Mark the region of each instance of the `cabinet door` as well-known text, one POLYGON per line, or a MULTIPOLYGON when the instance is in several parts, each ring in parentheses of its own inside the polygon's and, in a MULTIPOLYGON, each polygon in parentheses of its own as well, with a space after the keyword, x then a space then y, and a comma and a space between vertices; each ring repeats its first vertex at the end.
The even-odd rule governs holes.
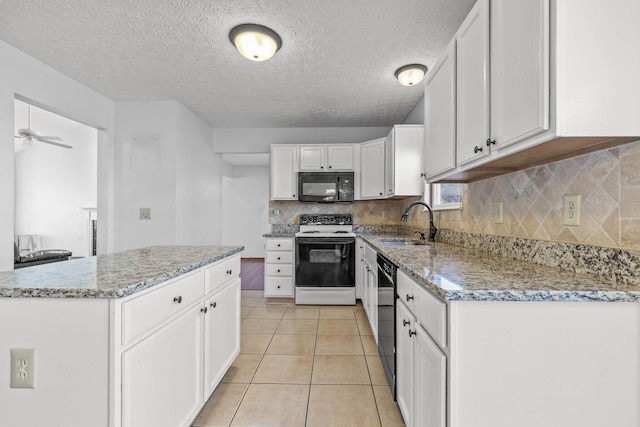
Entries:
POLYGON ((456 43, 454 38, 444 52, 432 71, 428 74, 425 86, 425 139, 424 156, 426 177, 429 178, 456 168, 456 164, 456 103, 456 59, 455 55, 456 43))
POLYGON ((415 329, 415 320, 413 316, 406 306, 397 299, 396 311, 396 399, 404 420, 407 427, 418 426, 422 427, 427 425, 414 423, 414 346, 415 336, 412 336, 415 329))
POLYGON ((356 290, 356 298, 363 300, 363 292, 365 276, 366 272, 365 268, 364 251, 364 241, 360 238, 356 238, 355 260, 356 270, 355 274, 356 290))
POLYGON ((467 163, 488 155, 491 150, 486 141, 490 137, 489 72, 489 0, 480 0, 475 4, 458 31, 456 44, 457 94, 457 132, 456 136, 457 158, 457 166, 467 163))
POLYGON ((322 145, 314 145, 310 146, 300 146, 300 171, 324 171, 326 163, 326 146, 322 145))
POLYGON ((446 427, 446 357, 439 348, 421 326, 415 326, 416 333, 413 337, 414 353, 414 365, 415 371, 413 377, 415 382, 414 391, 414 402, 421 402, 414 407, 414 425, 429 427, 446 427))
POLYGON ((391 130, 386 139, 385 146, 385 196, 390 197, 395 194, 395 186, 396 188, 395 177, 396 173, 395 168, 396 158, 395 160, 396 146, 396 129, 394 126, 391 130))
POLYGON ((271 172, 271 200, 297 200, 297 146, 271 146, 271 160, 270 164, 271 172))
POLYGON ((491 13, 491 126, 496 147, 504 147, 549 129, 549 0, 492 0, 491 13))
POLYGON ((175 320, 122 354, 122 427, 172 427, 188 425, 197 414, 203 402, 202 321, 201 305, 195 305, 175 320))
POLYGON ((398 196, 419 196, 423 194, 424 190, 424 181, 421 175, 423 164, 424 134, 424 126, 420 125, 395 125, 393 132, 393 164, 394 176, 392 186, 388 186, 387 189, 393 188, 393 195, 398 196))
POLYGON ((327 145, 327 165, 329 170, 334 171, 354 171, 354 147, 350 144, 343 144, 339 145, 327 145))
POLYGON ((208 310, 205 314, 204 341, 204 374, 205 382, 204 399, 208 398, 214 390, 231 364, 240 351, 240 296, 241 292, 240 279, 237 279, 223 289, 205 300, 205 306, 208 310))
POLYGON ((378 199, 384 197, 385 171, 385 138, 379 139, 361 144, 361 182, 360 186, 361 192, 360 199, 378 199))

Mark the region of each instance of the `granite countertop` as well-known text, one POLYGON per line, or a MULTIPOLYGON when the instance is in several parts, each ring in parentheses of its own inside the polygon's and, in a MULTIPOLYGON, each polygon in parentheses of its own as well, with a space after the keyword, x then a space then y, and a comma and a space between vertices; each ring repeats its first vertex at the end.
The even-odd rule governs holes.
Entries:
MULTIPOLYGON (((533 263, 492 255, 479 251, 442 243, 421 245, 395 246, 382 244, 381 239, 401 239, 402 236, 394 235, 361 234, 359 236, 392 261, 402 270, 432 293, 445 301, 531 301, 640 302, 640 285, 618 283, 588 275, 575 273, 533 263)), ((415 240, 417 236, 403 236, 408 239, 415 240)))
POLYGON ((239 246, 156 246, 131 250, 55 263, 47 264, 0 273, 0 297, 95 298, 119 298, 128 296, 242 251, 245 247, 239 246))
POLYGON ((284 232, 282 233, 267 233, 262 235, 262 237, 269 238, 291 238, 295 237, 295 233, 290 233, 284 232))

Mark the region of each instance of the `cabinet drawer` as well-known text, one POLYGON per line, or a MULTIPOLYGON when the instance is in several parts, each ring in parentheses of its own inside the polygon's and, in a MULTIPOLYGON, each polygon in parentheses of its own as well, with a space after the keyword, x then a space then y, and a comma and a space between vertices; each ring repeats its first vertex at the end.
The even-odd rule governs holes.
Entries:
POLYGON ((265 272, 267 276, 292 276, 292 269, 293 271, 292 265, 288 265, 272 264, 274 265, 267 264, 265 267, 265 272))
POLYGON ((148 293, 135 298, 122 304, 122 346, 146 333, 168 318, 194 303, 204 296, 204 271, 200 271, 194 274, 180 278, 171 283, 152 290, 148 293))
POLYGON ((240 275, 241 261, 239 256, 235 256, 231 258, 223 260, 219 263, 206 270, 205 275, 205 295, 216 289, 221 287, 240 275))
POLYGON ((290 277, 267 277, 265 280, 265 296, 269 297, 274 296, 293 296, 293 279, 290 277))
POLYGON ((266 240, 266 251, 291 251, 293 248, 293 239, 289 238, 270 238, 266 240))
POLYGON ((274 252, 268 251, 266 254, 266 258, 265 262, 268 264, 272 263, 273 264, 292 264, 293 256, 292 252, 274 252))
POLYGON ((446 337, 446 303, 440 300, 423 288, 402 271, 398 270, 397 279, 397 292, 399 296, 416 318, 418 323, 425 329, 438 345, 445 349, 447 344, 446 337))

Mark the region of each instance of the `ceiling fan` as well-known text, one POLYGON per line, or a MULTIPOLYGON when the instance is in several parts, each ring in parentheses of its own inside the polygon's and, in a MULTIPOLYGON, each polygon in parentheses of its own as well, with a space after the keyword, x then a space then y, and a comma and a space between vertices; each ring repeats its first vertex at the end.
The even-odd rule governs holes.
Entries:
POLYGON ((32 129, 30 124, 31 116, 31 106, 32 105, 28 104, 28 127, 25 129, 19 129, 18 134, 14 138, 23 138, 23 145, 27 147, 31 147, 34 141, 46 143, 60 147, 68 149, 72 149, 73 147, 69 145, 58 142, 64 140, 62 138, 55 136, 43 136, 38 132, 32 129))

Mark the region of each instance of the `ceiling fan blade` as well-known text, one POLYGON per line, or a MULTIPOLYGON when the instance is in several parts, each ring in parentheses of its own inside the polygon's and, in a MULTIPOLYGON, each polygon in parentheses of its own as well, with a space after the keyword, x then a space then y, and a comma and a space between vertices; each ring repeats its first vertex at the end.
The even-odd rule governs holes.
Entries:
POLYGON ((64 148, 68 149, 72 149, 73 147, 69 145, 59 143, 59 142, 50 141, 45 139, 39 138, 40 139, 36 139, 40 142, 46 143, 64 148))
POLYGON ((63 141, 63 139, 59 137, 55 136, 37 136, 36 139, 46 140, 53 141, 63 141))

